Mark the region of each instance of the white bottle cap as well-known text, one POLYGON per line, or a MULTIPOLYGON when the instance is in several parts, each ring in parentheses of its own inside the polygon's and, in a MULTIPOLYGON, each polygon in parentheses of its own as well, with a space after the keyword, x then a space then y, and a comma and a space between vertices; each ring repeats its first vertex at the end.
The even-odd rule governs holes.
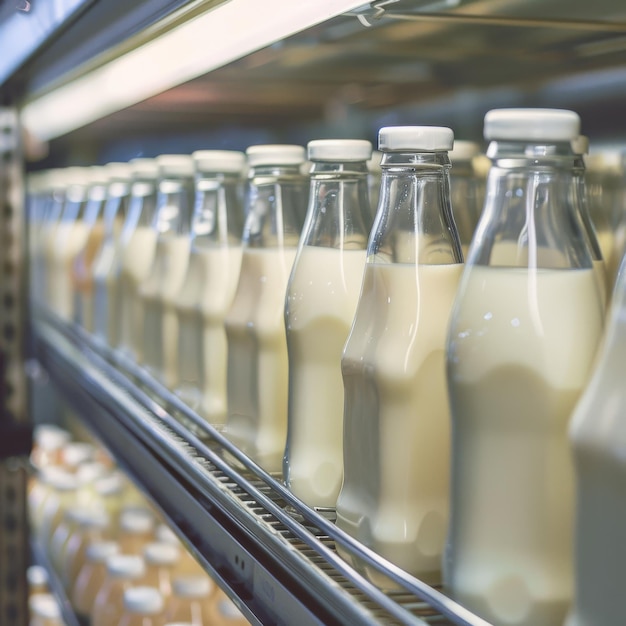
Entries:
POLYGON ((106 562, 107 566, 107 574, 112 577, 117 578, 135 579, 139 578, 145 574, 145 564, 141 556, 120 554, 114 554, 108 558, 106 562))
POLYGON ((589 146, 590 142, 588 137, 584 135, 580 135, 571 142, 572 150, 576 155, 585 155, 589 153, 589 146))
POLYGON ((236 605, 228 598, 222 598, 218 604, 219 611, 220 615, 228 619, 241 619, 243 615, 236 605))
POLYGON ((90 168, 86 167, 73 167, 75 166, 66 168, 65 176, 66 178, 66 185, 68 186, 87 187, 90 183, 90 168))
POLYGON ((91 186, 100 185, 107 185, 110 176, 105 166, 92 166, 89 168, 90 184, 91 186))
POLYGON ((158 177, 159 168, 156 159, 148 158, 134 158, 129 161, 133 177, 155 179, 158 177))
POLYGON ((385 127, 380 129, 379 134, 379 149, 385 151, 423 151, 427 152, 444 151, 452 150, 454 139, 454 135, 451 129, 446 127, 426 126, 398 126, 394 127, 385 127))
POLYGON ((35 587, 47 585, 48 581, 48 575, 47 571, 44 567, 37 565, 32 565, 27 568, 27 581, 30 586, 35 587))
POLYGON ((117 472, 115 472, 110 475, 99 478, 95 481, 93 486, 96 493, 101 496, 106 497, 120 494, 124 489, 124 478, 117 472))
POLYGON ((75 475, 73 475, 68 472, 64 472, 60 472, 46 473, 44 480, 49 485, 55 490, 65 492, 72 491, 78 489, 80 483, 75 475))
POLYGON ((87 545, 86 554, 86 559, 94 563, 106 563, 110 557, 119 554, 120 545, 113 541, 96 541, 87 545))
POLYGON ((164 605, 163 597, 157 588, 150 587, 133 587, 124 591, 124 607, 129 613, 133 613, 153 615, 163 611, 164 605))
POLYGON ((454 143, 453 148, 449 153, 449 157, 452 163, 457 162, 464 162, 471 161, 473 157, 479 154, 481 150, 479 143, 463 140, 455 140, 454 143))
POLYGON ((177 536, 169 527, 164 524, 160 524, 157 528, 155 532, 155 537, 159 543, 165 543, 178 546, 180 545, 180 541, 177 536))
POLYGON ((250 146, 246 151, 249 166, 252 167, 263 165, 301 165, 305 160, 305 150, 302 146, 292 145, 278 145, 262 145, 250 146))
POLYGON ((239 173, 244 169, 246 162, 246 158, 244 152, 220 150, 202 150, 192 153, 192 157, 195 163, 196 171, 200 172, 217 173, 239 173))
POLYGON ((320 161, 366 161, 371 158, 372 150, 372 145, 369 141, 363 140, 355 140, 323 139, 319 140, 310 141, 307 146, 307 151, 309 160, 320 161))
POLYGON ((57 620, 61 619, 61 613, 60 608, 56 599, 52 594, 44 593, 40 593, 32 596, 29 600, 29 607, 32 613, 37 617, 48 620, 57 620))
POLYGON ((172 583, 174 594, 183 598, 200 598, 208 596, 213 588, 213 584, 208 576, 184 576, 180 577, 176 577, 172 583))
POLYGON ((71 437, 70 433, 62 429, 52 425, 40 425, 35 428, 33 436, 36 445, 46 451, 54 451, 59 449, 70 441, 71 437))
POLYGON ((177 154, 165 154, 157 157, 156 160, 159 170, 159 176, 164 177, 172 176, 179 177, 194 177, 194 163, 192 157, 189 155, 177 154))
POLYGON ((144 557, 147 563, 153 565, 171 566, 177 563, 180 557, 180 551, 178 547, 172 544, 166 543, 160 543, 154 542, 146 545, 144 549, 144 557))
POLYGON ((79 520, 79 525, 83 528, 87 528, 106 529, 110 524, 110 519, 108 515, 105 511, 92 508, 84 511, 79 520))
POLYGON ((129 534, 141 534, 150 532, 154 527, 154 519, 150 514, 138 511, 125 511, 120 516, 119 524, 122 531, 129 534))
POLYGON ((382 156, 382 152, 378 150, 373 150, 371 158, 367 162, 367 167, 369 172, 375 174, 379 174, 380 176, 381 170, 381 165, 380 167, 382 156))
POLYGON ((508 140, 531 141, 539 140, 554 141, 571 141, 578 137, 580 130, 580 118, 575 112, 567 110, 551 109, 518 108, 516 109, 497 109, 487 112, 484 122, 484 137, 489 140, 508 140))
POLYGON ((75 468, 80 464, 93 459, 95 455, 95 448, 92 444, 80 442, 68 442, 61 448, 61 463, 67 467, 75 468))
POLYGON ((80 485, 87 485, 94 482, 100 478, 107 475, 110 471, 108 467, 102 463, 94 461, 82 463, 77 467, 76 476, 80 485))
POLYGON ((110 162, 104 166, 106 171, 108 175, 109 181, 118 180, 126 181, 130 179, 132 175, 132 168, 129 163, 121 162, 110 162))

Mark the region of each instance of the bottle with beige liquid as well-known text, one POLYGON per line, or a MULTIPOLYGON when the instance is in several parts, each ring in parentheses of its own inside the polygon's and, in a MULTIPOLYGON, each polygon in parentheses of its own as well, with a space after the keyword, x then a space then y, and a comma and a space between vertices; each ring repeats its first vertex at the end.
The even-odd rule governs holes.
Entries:
POLYGON ((60 317, 67 321, 74 321, 74 290, 73 265, 76 257, 82 249, 87 239, 89 226, 85 219, 85 209, 87 205, 87 193, 90 182, 88 168, 71 167, 66 174, 68 183, 65 192, 65 200, 61 216, 50 242, 50 259, 51 279, 48 285, 49 289, 48 297, 52 310, 60 317))
POLYGON ((176 313, 176 303, 186 275, 191 245, 191 225, 194 191, 194 170, 193 159, 187 155, 162 155, 157 158, 159 173, 157 207, 152 227, 157 233, 155 252, 149 275, 140 287, 140 294, 142 310, 142 365, 171 390, 175 388, 178 376, 178 319, 176 313))
POLYGON ((174 575, 175 569, 180 561, 180 551, 178 547, 170 543, 151 542, 145 545, 143 552, 144 560, 146 564, 146 574, 144 578, 144 583, 150 586, 157 588, 166 600, 172 595, 172 580, 174 575))
POLYGON ((289 489, 309 506, 334 510, 343 477, 343 427, 344 393, 341 372, 341 356, 354 317, 362 281, 369 232, 364 219, 370 209, 367 188, 367 162, 372 150, 371 142, 360 140, 317 140, 308 143, 308 158, 312 162, 310 194, 308 212, 287 289, 285 304, 285 321, 289 362, 289 391, 287 439, 283 464, 284 479, 289 489))
MULTIPOLYGON (((430 583, 439 583, 449 506, 450 418, 445 379, 445 351, 447 327, 463 265, 460 243, 452 215, 449 181, 450 162, 447 154, 453 143, 453 132, 447 127, 384 127, 379 134, 379 148, 383 151, 381 197, 374 229, 370 237, 365 274, 353 324, 343 354, 342 369, 345 392, 344 433, 344 480, 337 504, 337 526, 404 570, 430 583)), ((378 586, 391 589, 391 582, 356 560, 353 564, 378 586)))
POLYGON ((131 184, 132 166, 127 163, 112 163, 107 166, 109 177, 106 203, 104 208, 102 224, 102 240, 97 250, 93 264, 91 289, 85 291, 84 298, 85 318, 91 316, 93 332, 96 338, 112 347, 119 343, 119 292, 118 275, 115 266, 122 228, 127 216, 131 184))
POLYGON ((288 370, 284 315, 286 289, 302 228, 302 205, 306 203, 306 188, 299 168, 305 156, 303 147, 288 145, 251 146, 247 151, 250 173, 240 275, 233 303, 226 318, 228 349, 227 389, 228 413, 225 434, 230 440, 268 472, 281 473, 287 426, 288 370))
POLYGON ((566 626, 612 626, 624 622, 623 582, 626 575, 626 502, 623 485, 626 474, 626 463, 624 453, 626 402, 626 387, 623 376, 626 359, 626 263, 623 259, 614 292, 605 335, 593 374, 572 416, 569 433, 573 448, 576 473, 575 576, 574 603, 566 626))
POLYGON ((604 315, 587 238, 580 214, 575 156, 570 143, 579 135, 580 117, 571 111, 544 109, 502 109, 488 112, 485 119, 485 135, 492 164, 487 183, 487 200, 469 254, 455 303, 448 339, 448 380, 452 419, 451 519, 444 563, 444 583, 455 599, 495 626, 555 626, 564 623, 573 594, 573 562, 574 472, 567 434, 570 416, 588 379, 602 330, 604 315))
POLYGON ((93 331, 93 300, 92 296, 93 288, 93 267, 95 258, 102 243, 104 234, 103 219, 103 211, 106 203, 108 183, 112 172, 110 167, 117 164, 110 164, 106 167, 96 166, 89 168, 91 182, 87 194, 87 205, 85 209, 85 221, 87 225, 87 232, 83 247, 74 259, 73 264, 74 313, 76 321, 89 331, 93 331))
POLYGON ((119 325, 117 346, 121 354, 141 362, 142 349, 143 316, 139 293, 140 287, 147 278, 153 263, 156 246, 157 232, 153 225, 156 209, 157 193, 158 166, 155 159, 139 158, 130 161, 132 172, 129 205, 112 268, 112 272, 118 274, 119 288, 119 325))
POLYGON ((145 573, 145 565, 143 559, 138 555, 117 554, 109 557, 107 561, 105 578, 100 589, 96 595, 92 608, 90 626, 119 626, 121 618, 124 612, 124 592, 131 587, 136 586, 145 573))
POLYGON ((609 278, 606 265, 593 222, 589 210, 588 196, 586 186, 584 156, 589 152, 589 139, 583 135, 579 135, 572 143, 572 149, 577 158, 575 170, 576 183, 578 187, 578 194, 580 210, 580 215, 584 228, 592 258, 593 265, 602 302, 606 308, 612 287, 609 283, 609 278))
POLYGON ((172 585, 173 594, 167 606, 166 615, 168 622, 187 622, 196 626, 211 626, 210 605, 212 596, 215 590, 215 585, 207 575, 201 576, 185 576, 174 578, 172 585))
POLYGON ((455 223, 458 231, 464 257, 466 256, 482 209, 480 188, 482 183, 475 174, 472 161, 480 152, 480 145, 474 142, 456 139, 449 155, 452 166, 450 173, 450 180, 451 200, 455 223))
POLYGON ((233 300, 241 264, 241 237, 243 230, 243 208, 239 201, 238 189, 241 172, 245 164, 245 154, 233 151, 199 151, 194 153, 196 198, 192 223, 192 240, 188 267, 181 291, 178 295, 176 308, 178 319, 178 380, 176 392, 187 404, 214 425, 223 425, 226 419, 227 389, 226 385, 227 343, 224 321, 233 300))
POLYGON ((88 620, 97 594, 104 583, 106 575, 106 563, 110 557, 119 553, 119 547, 117 543, 110 541, 97 541, 90 544, 86 550, 86 559, 79 572, 70 594, 72 604, 77 615, 84 620, 88 620))

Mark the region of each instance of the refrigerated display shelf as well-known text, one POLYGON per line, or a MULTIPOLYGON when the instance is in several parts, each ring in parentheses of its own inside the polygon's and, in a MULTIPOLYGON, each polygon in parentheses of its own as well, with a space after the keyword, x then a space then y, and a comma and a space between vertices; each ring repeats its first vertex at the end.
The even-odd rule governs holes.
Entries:
POLYGON ((483 626, 489 625, 439 591, 403 572, 339 530, 330 520, 305 505, 289 492, 278 479, 267 474, 212 427, 137 366, 102 345, 77 326, 64 323, 46 311, 36 309, 33 316, 33 335, 36 355, 55 385, 87 426, 106 445, 129 475, 140 485, 195 556, 254 624, 393 624, 483 626), (398 590, 384 593, 337 555, 336 544, 359 561, 387 576, 398 590))

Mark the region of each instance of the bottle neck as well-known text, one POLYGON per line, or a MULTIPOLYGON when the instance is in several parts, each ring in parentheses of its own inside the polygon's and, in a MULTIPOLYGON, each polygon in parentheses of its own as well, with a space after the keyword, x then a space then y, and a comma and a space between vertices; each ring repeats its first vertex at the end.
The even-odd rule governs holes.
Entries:
POLYGON ((550 143, 507 142, 495 141, 490 144, 487 153, 492 162, 487 182, 487 193, 485 206, 468 261, 472 265, 483 265, 536 268, 590 268, 592 264, 589 243, 582 217, 583 207, 580 199, 579 160, 573 153, 569 142, 550 143))
POLYGON ((379 205, 368 250, 368 262, 420 264, 454 264, 463 260, 459 238, 452 214, 449 177, 450 163, 447 152, 388 152, 383 155, 381 164, 382 174, 379 205))
POLYGON ((114 236, 114 225, 117 219, 125 219, 128 207, 130 190, 130 185, 128 181, 114 181, 108 186, 106 202, 104 208, 103 217, 105 236, 108 240, 114 236))
POLYGON ((367 248, 368 231, 365 225, 365 215, 369 210, 368 173, 365 161, 361 162, 314 162, 312 167, 308 209, 300 245, 306 245, 344 249, 363 249, 367 248))
POLYGON ((192 232, 194 239, 194 246, 234 245, 240 243, 243 230, 243 209, 240 201, 239 188, 240 180, 238 175, 234 173, 199 173, 196 178, 195 204, 192 225, 192 232))
POLYGON ((124 228, 124 232, 130 234, 134 231, 137 226, 147 227, 151 227, 155 218, 157 195, 157 180, 150 178, 139 178, 134 180, 131 185, 129 203, 124 228))
POLYGON ((254 167, 250 173, 246 203, 247 213, 243 233, 243 244, 249 247, 266 248, 297 247, 303 225, 307 196, 306 178, 300 174, 299 166, 264 166, 254 167))
POLYGON ((193 210, 194 183, 192 177, 168 177, 160 180, 158 184, 157 205, 153 225, 157 232, 159 237, 176 235, 181 236, 191 236, 191 225, 193 210))

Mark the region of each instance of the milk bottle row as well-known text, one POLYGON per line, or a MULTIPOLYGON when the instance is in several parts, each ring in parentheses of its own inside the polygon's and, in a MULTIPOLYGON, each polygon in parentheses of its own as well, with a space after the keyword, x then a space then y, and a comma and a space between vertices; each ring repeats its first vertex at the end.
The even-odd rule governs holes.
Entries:
MULTIPOLYGON (((118 237, 105 212, 104 231, 112 234, 109 270, 93 278, 96 294, 101 280, 105 300, 95 306, 121 332, 90 327, 97 336, 144 366, 223 432, 266 471, 282 474, 287 486, 308 505, 335 513, 339 527, 406 571, 434 584, 442 581, 452 596, 494 624, 562 624, 571 606, 574 574, 589 594, 587 533, 579 533, 577 568, 573 565, 574 473, 567 433, 570 418, 589 377, 601 335, 619 251, 620 210, 604 208, 604 186, 596 196, 586 192, 578 116, 568 111, 504 110, 489 113, 484 123, 491 163, 482 213, 476 206, 483 193, 473 177, 464 176, 464 192, 450 182, 451 129, 435 127, 391 127, 380 130, 381 170, 380 198, 373 226, 368 197, 368 141, 324 140, 309 142, 310 190, 308 200, 301 169, 306 154, 299 146, 254 146, 247 150, 249 173, 245 211, 237 203, 243 154, 209 152, 158 157, 152 205, 142 195, 135 213, 128 209, 118 237), (191 210, 191 174, 195 167, 195 207, 191 210)), ((33 238, 57 243, 63 222, 45 218, 33 238)), ((581 445, 574 436, 580 491, 587 483, 581 445)), ((356 560, 352 564, 384 589, 390 582, 356 560)), ((572 621, 584 614, 582 587, 577 592, 572 621)), ((67 314, 90 328, 79 312, 90 308, 82 304, 67 314)), ((610 319, 614 325, 620 304, 618 283, 610 319)), ((69 272, 80 293, 74 261, 69 272)), ((590 523, 579 506, 579 524, 590 523)))
MULTIPOLYGON (((64 589, 75 613, 83 622, 96 626, 142 625, 161 626, 167 623, 187 623, 196 626, 242 625, 249 623, 234 605, 204 572, 172 531, 160 522, 157 514, 132 485, 116 468, 108 455, 92 443, 73 441, 69 433, 56 426, 37 427, 31 461, 38 471, 29 488, 28 502, 32 531, 64 589)), ((30 601, 32 624, 51 626, 62 623, 58 606, 48 593, 45 572, 34 566, 29 571, 32 592, 30 601)))

